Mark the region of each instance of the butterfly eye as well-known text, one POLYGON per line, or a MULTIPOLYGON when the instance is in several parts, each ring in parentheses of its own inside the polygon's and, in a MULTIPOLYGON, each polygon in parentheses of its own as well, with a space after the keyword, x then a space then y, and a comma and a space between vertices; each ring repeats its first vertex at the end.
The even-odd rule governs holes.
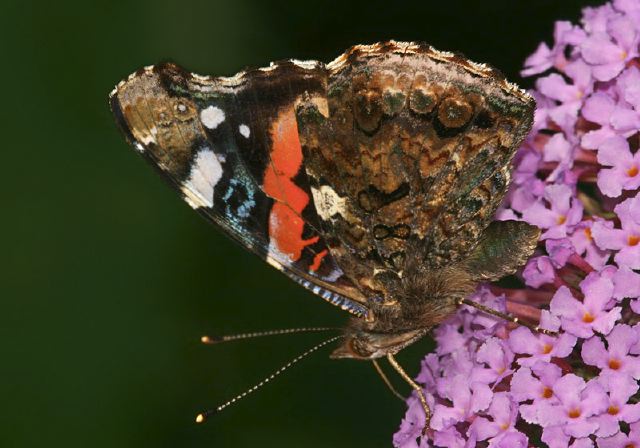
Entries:
POLYGON ((379 124, 383 114, 381 97, 379 92, 375 91, 362 90, 355 95, 354 115, 358 125, 364 132, 372 132, 376 130, 379 124))
POLYGON ((473 107, 463 99, 454 97, 448 97, 442 101, 438 109, 438 119, 446 128, 459 128, 465 125, 471 118, 473 114, 473 107))
POLYGON ((351 352, 358 357, 365 358, 365 359, 369 357, 373 354, 373 351, 368 344, 364 341, 355 337, 347 341, 347 343, 351 352))

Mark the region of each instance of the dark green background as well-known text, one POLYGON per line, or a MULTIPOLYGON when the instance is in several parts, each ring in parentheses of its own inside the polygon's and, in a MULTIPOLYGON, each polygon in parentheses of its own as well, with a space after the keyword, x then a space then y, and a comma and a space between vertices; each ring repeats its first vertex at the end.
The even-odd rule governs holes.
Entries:
MULTIPOLYGON (((4 2, 0 13, 2 160, 2 265, 0 281, 0 447, 387 447, 404 413, 404 405, 392 397, 367 363, 328 360, 326 350, 307 360, 261 391, 200 427, 192 422, 197 410, 213 406, 248 387, 324 336, 277 337, 213 347, 199 345, 200 334, 317 325, 343 325, 346 314, 309 294, 226 239, 187 207, 127 145, 114 126, 107 105, 107 94, 118 81, 141 66, 169 59, 202 74, 230 75, 247 66, 264 66, 271 60, 287 58, 331 60, 349 45, 389 39, 428 41, 438 48, 462 51, 474 60, 493 63, 516 82, 522 61, 542 39, 550 41, 554 19, 577 20, 582 1, 411 1, 324 2, 240 0, 218 1, 44 1, 4 2)), ((399 357, 413 374, 430 342, 421 342, 399 357)))

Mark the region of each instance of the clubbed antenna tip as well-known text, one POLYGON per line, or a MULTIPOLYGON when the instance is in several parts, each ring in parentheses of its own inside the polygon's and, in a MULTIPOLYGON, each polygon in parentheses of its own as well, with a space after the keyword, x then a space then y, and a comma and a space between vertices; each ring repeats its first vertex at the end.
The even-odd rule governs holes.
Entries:
POLYGON ((338 336, 335 336, 316 345, 307 350, 290 361, 249 389, 233 398, 225 403, 215 408, 198 414, 195 419, 195 422, 199 424, 205 422, 208 416, 221 411, 259 389, 266 384, 274 379, 287 369, 321 348, 343 337, 342 334, 338 336))

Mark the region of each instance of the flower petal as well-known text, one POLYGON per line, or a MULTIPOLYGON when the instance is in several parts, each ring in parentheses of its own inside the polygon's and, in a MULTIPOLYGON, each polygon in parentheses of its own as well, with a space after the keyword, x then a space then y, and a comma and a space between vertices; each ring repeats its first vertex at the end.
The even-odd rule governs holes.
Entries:
POLYGON ((604 343, 599 336, 594 336, 584 342, 582 346, 581 357, 586 364, 603 368, 605 367, 609 359, 609 355, 605 347, 604 343))

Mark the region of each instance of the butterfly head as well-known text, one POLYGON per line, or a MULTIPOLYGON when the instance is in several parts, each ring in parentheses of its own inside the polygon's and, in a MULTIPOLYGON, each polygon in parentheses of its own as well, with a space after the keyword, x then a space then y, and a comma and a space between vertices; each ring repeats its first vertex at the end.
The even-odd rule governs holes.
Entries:
POLYGON ((427 331, 427 329, 419 329, 405 332, 395 333, 376 333, 363 329, 352 331, 344 338, 343 344, 336 349, 330 356, 335 359, 346 358, 366 360, 379 358, 385 356, 390 353, 394 354, 421 338, 427 331))

